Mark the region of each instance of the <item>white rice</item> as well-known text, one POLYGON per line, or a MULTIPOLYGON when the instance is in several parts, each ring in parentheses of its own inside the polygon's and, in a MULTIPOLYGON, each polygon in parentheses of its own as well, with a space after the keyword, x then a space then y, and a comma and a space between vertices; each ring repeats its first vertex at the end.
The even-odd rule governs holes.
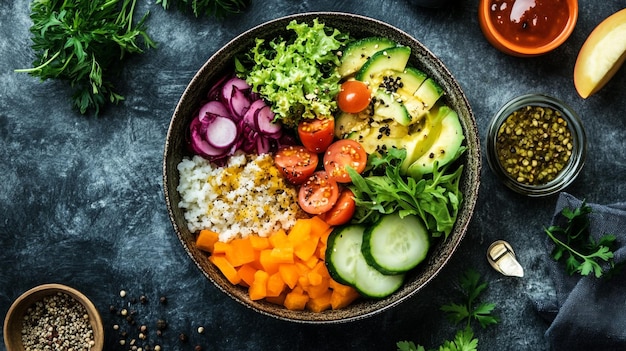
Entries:
POLYGON ((178 206, 183 208, 188 227, 191 232, 207 229, 218 232, 220 241, 226 242, 236 237, 245 237, 253 233, 265 237, 280 229, 287 230, 293 226, 297 218, 302 216, 302 212, 297 204, 297 189, 285 182, 274 165, 272 155, 248 156, 241 154, 231 157, 227 165, 223 167, 218 167, 201 157, 185 158, 177 165, 180 176, 180 182, 177 189, 181 196, 178 206))

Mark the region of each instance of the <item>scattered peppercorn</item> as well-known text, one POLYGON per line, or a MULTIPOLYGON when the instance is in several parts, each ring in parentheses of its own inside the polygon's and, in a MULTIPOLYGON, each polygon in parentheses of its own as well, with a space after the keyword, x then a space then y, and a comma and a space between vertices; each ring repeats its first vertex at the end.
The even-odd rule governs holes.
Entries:
POLYGON ((165 296, 161 296, 159 300, 161 304, 166 304, 167 302, 167 298, 165 296))
POLYGON ((141 304, 146 304, 148 301, 147 297, 145 295, 141 295, 140 300, 141 304))
POLYGON ((496 150, 499 161, 503 169, 511 178, 520 183, 530 185, 538 185, 545 184, 555 179, 560 172, 567 164, 572 154, 572 136, 567 122, 562 116, 561 112, 548 107, 534 106, 526 106, 514 112, 504 120, 498 131, 496 138, 496 150))
POLYGON ((188 341, 188 338, 186 334, 182 333, 180 333, 179 336, 179 340, 184 343, 188 341))

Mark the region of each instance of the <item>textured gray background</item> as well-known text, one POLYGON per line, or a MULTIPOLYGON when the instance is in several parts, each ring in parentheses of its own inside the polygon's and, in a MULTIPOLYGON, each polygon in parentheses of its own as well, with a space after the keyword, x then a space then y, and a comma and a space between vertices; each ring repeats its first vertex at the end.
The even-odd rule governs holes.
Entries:
POLYGON ((149 32, 160 48, 128 60, 118 87, 128 100, 105 111, 99 119, 82 117, 70 109, 69 90, 62 82, 43 82, 12 70, 32 65, 28 1, 0 1, 0 315, 3 319, 12 301, 34 285, 51 282, 66 283, 86 293, 101 311, 107 333, 106 350, 122 350, 111 327, 120 319, 107 311, 110 305, 124 305, 117 292, 124 288, 132 298, 145 294, 151 301, 145 305, 132 305, 138 320, 152 327, 157 318, 166 318, 170 326, 161 341, 166 350, 189 350, 199 343, 207 350, 270 350, 349 349, 394 350, 396 341, 411 340, 431 348, 452 337, 457 329, 440 312, 438 307, 455 299, 454 284, 459 273, 473 266, 491 283, 486 298, 497 303, 501 324, 484 330, 475 327, 482 350, 548 350, 543 334, 548 325, 535 311, 531 300, 549 298, 553 291, 545 269, 544 225, 548 225, 557 198, 529 199, 511 192, 496 180, 484 161, 480 196, 473 221, 458 252, 436 280, 414 298, 383 314, 348 324, 321 326, 292 324, 257 314, 231 300, 204 278, 185 253, 172 230, 163 200, 161 162, 164 140, 171 114, 188 81, 211 54, 239 33, 265 21, 293 13, 326 10, 352 12, 383 20, 413 35, 445 63, 462 86, 474 110, 482 139, 492 114, 511 97, 530 92, 544 92, 566 101, 582 116, 589 138, 588 161, 581 175, 567 191, 590 202, 606 204, 625 200, 626 76, 624 69, 597 95, 584 101, 576 94, 571 77, 576 56, 587 35, 605 17, 626 6, 626 1, 580 1, 580 17, 575 31, 565 45, 548 55, 530 59, 513 58, 497 51, 484 40, 477 22, 477 0, 461 1, 439 10, 417 8, 405 0, 377 1, 307 0, 253 0, 253 7, 243 15, 223 21, 164 10, 152 1, 139 1, 139 15, 150 9, 149 32), (492 271, 484 259, 487 246, 496 239, 507 239, 514 247, 527 273, 523 279, 506 278, 492 271), (192 338, 188 344, 179 343, 177 333, 186 332, 192 338), (163 294, 170 299, 165 307, 155 301, 163 294), (207 331, 200 336, 193 331, 202 324, 207 331))

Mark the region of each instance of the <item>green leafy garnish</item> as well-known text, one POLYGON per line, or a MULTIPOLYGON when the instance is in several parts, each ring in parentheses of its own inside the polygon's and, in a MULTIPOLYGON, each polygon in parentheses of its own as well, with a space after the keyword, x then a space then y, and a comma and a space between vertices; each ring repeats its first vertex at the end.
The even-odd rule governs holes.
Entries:
POLYGON ((228 15, 240 13, 244 11, 249 7, 251 0, 156 0, 156 4, 161 4, 165 10, 169 9, 172 3, 176 3, 176 5, 179 10, 186 11, 191 10, 196 17, 199 17, 203 15, 210 16, 214 16, 218 18, 223 18, 228 15))
POLYGON ((616 236, 611 234, 605 234, 597 241, 591 236, 589 228, 590 222, 587 214, 592 213, 592 208, 583 201, 580 207, 573 209, 566 207, 561 211, 561 215, 566 219, 566 224, 564 227, 557 225, 550 226, 545 231, 549 237, 556 245, 552 252, 552 257, 557 261, 564 261, 566 266, 566 272, 570 275, 577 273, 583 276, 588 275, 593 272, 598 279, 615 267, 613 259, 616 242, 616 236), (606 263, 604 268, 600 263, 606 263))
MULTIPOLYGON (((490 303, 478 303, 477 300, 481 293, 483 293, 488 286, 487 282, 481 282, 479 273, 472 269, 470 269, 461 276, 459 280, 461 291, 463 295, 464 303, 453 303, 441 306, 441 310, 444 311, 452 322, 457 324, 467 320, 466 326, 457 332, 453 340, 446 341, 438 348, 430 351, 477 351, 478 345, 478 339, 474 337, 474 334, 471 327, 471 321, 477 321, 484 328, 498 323, 500 319, 492 314, 496 304, 490 303)), ((399 351, 427 351, 424 347, 409 341, 401 341, 396 344, 399 351)))
POLYGON ((58 79, 67 81, 74 90, 73 97, 73 105, 83 114, 90 110, 95 110, 96 115, 107 102, 117 103, 125 98, 113 90, 114 86, 110 78, 126 54, 141 53, 139 39, 143 40, 145 47, 155 47, 155 44, 146 33, 144 23, 148 14, 147 12, 135 26, 133 22, 136 0, 33 0, 30 17, 34 23, 29 30, 32 34, 32 47, 36 55, 32 68, 15 70, 19 72, 26 72, 42 80, 58 79))
POLYGON ((337 67, 340 62, 336 52, 346 43, 347 36, 335 29, 330 29, 315 19, 311 26, 305 23, 290 22, 286 28, 295 32, 294 36, 288 40, 278 37, 268 42, 262 39, 257 39, 256 44, 248 53, 236 60, 235 65, 237 74, 248 82, 255 92, 260 93, 270 104, 278 119, 286 126, 296 126, 301 118, 308 119, 331 116, 337 105, 334 99, 340 88, 340 77, 337 73, 337 67))
POLYGON ((496 304, 490 303, 477 303, 477 298, 489 285, 485 282, 481 282, 479 273, 470 269, 461 276, 460 281, 460 286, 464 299, 464 304, 453 303, 442 306, 441 310, 447 313, 448 318, 455 323, 460 323, 467 319, 467 326, 469 327, 472 320, 476 321, 484 328, 490 325, 499 323, 499 319, 492 314, 496 304))
MULTIPOLYGON (((401 165, 406 156, 406 149, 391 148, 383 155, 373 154, 368 157, 368 169, 361 175, 352 169, 348 167, 348 172, 353 183, 351 189, 355 195, 357 209, 353 218, 356 222, 365 223, 376 222, 381 215, 398 212, 401 217, 408 215, 418 215, 424 222, 433 237, 448 236, 454 225, 462 199, 462 194, 459 187, 463 166, 459 166, 454 172, 448 173, 448 169, 453 162, 440 168, 435 164, 432 177, 417 179, 410 177, 403 177, 400 173, 401 165)), ((455 158, 459 158, 465 148, 461 148, 455 158)))

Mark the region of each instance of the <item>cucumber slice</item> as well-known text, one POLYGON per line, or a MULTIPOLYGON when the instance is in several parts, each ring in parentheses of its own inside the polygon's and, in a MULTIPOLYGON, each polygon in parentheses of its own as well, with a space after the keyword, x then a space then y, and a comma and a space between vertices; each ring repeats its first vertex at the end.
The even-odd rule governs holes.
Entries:
POLYGON ((358 71, 369 58, 375 53, 381 50, 393 47, 397 45, 397 43, 387 38, 379 37, 368 37, 356 41, 349 45, 344 51, 340 65, 338 68, 339 75, 343 78, 353 74, 358 71))
POLYGON ((356 263, 356 283, 354 287, 362 295, 371 298, 383 298, 390 295, 403 285, 404 279, 404 274, 390 275, 383 274, 368 264, 362 254, 356 263))
POLYGON ((342 284, 354 286, 356 281, 356 264, 360 257, 362 257, 361 248, 363 234, 365 227, 360 225, 348 225, 334 228, 328 238, 325 261, 329 272, 333 279, 342 284))
POLYGON ((404 274, 394 275, 385 275, 380 272, 368 264, 361 250, 365 228, 363 225, 346 225, 334 229, 328 239, 326 254, 326 264, 331 277, 340 283, 352 286, 363 296, 373 298, 383 298, 393 293, 403 284, 404 278, 404 274))
POLYGON ((384 274, 398 274, 403 273, 413 268, 423 261, 428 253, 430 242, 429 243, 430 236, 423 222, 416 215, 408 215, 402 218, 396 213, 382 216, 379 221, 365 231, 362 246, 362 252, 368 264, 384 274))

